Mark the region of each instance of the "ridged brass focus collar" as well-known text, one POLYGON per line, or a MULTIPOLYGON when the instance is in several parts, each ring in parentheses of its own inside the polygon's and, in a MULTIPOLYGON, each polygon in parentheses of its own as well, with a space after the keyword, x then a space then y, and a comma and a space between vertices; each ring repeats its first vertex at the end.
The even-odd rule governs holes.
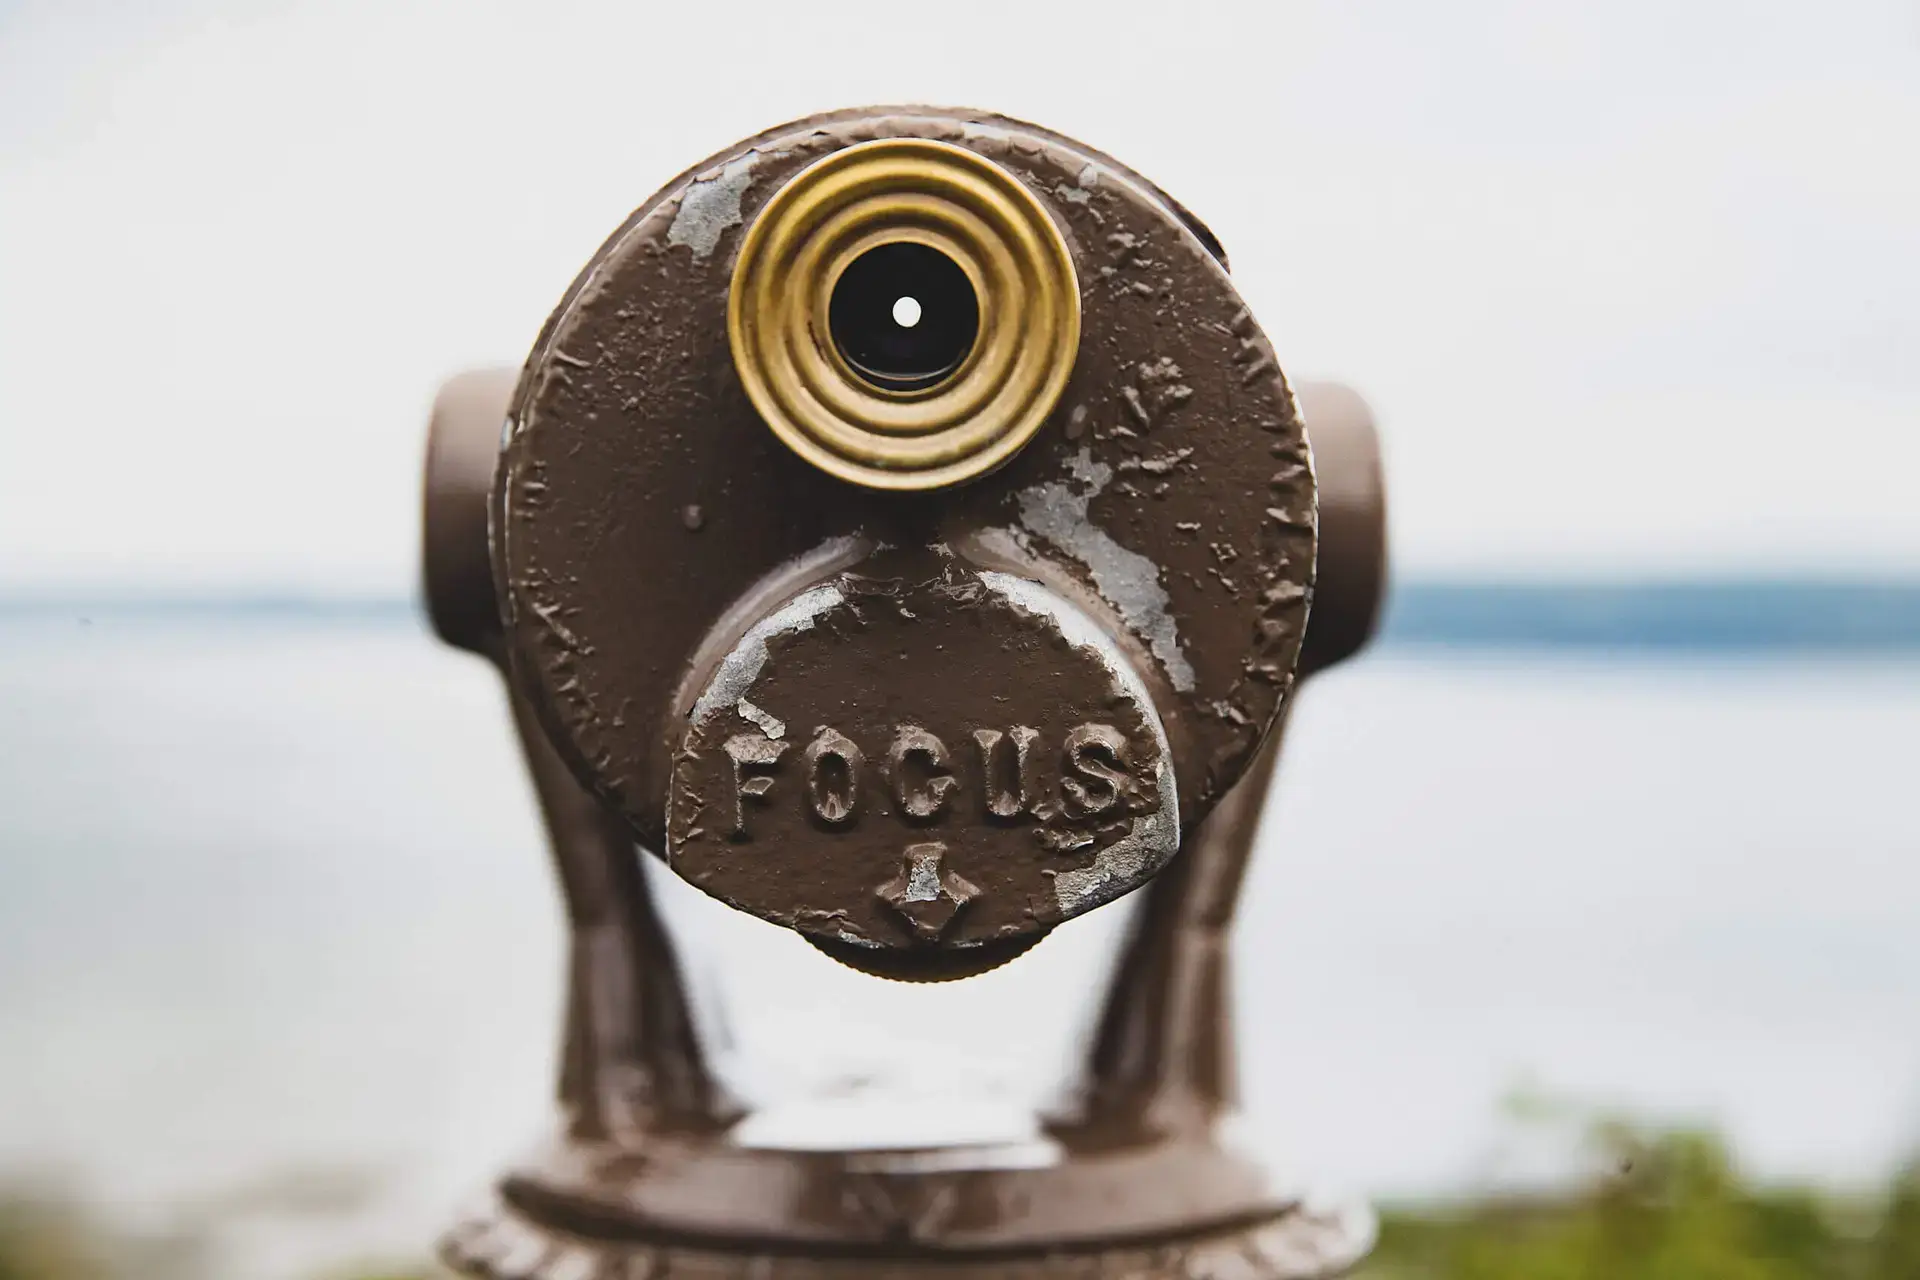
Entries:
POLYGON ((801 171, 771 197, 744 237, 731 282, 727 324, 735 367, 756 409, 779 438, 808 461, 842 480, 877 489, 924 490, 961 483, 994 470, 1024 446, 1055 408, 1071 372, 1080 335, 1080 298, 1071 252, 1051 217, 1029 190, 1001 166, 965 148, 932 140, 905 138, 866 142, 832 153, 801 171), (902 241, 924 244, 950 257, 971 281, 980 311, 974 347, 949 377, 924 391, 888 391, 871 384, 852 369, 837 348, 827 320, 834 286, 849 265, 874 247, 902 241))

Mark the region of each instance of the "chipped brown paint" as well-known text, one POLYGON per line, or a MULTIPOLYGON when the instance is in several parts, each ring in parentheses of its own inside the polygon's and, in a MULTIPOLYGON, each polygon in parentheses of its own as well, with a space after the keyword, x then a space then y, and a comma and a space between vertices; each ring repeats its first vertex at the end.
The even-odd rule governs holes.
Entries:
POLYGON ((521 380, 499 474, 495 563, 516 670, 565 757, 657 849, 665 839, 667 782, 679 743, 686 665, 733 605, 784 562, 832 536, 911 545, 943 540, 965 556, 982 530, 1023 529, 1023 495, 1057 492, 1086 507, 1068 538, 1093 560, 1038 536, 1020 556, 1120 617, 1123 631, 1147 651, 1168 737, 1189 747, 1174 764, 1183 824, 1189 831, 1245 767, 1289 691, 1313 577, 1316 508, 1310 455, 1289 390, 1268 347, 1205 239, 1153 188, 1105 156, 1046 132, 995 117, 901 109, 813 120, 763 135, 706 162, 651 201, 599 253, 549 324, 521 380), (753 414, 728 361, 724 319, 728 272, 741 229, 784 179, 831 150, 871 138, 924 135, 974 148, 1026 181, 1069 237, 1083 284, 1083 337, 1072 380, 1051 425, 1008 465, 980 482, 917 502, 865 491, 818 473, 785 451, 753 414), (675 241, 689 201, 732 175, 720 215, 701 222, 719 238, 675 241), (1207 542, 1231 542, 1243 556, 1230 582, 1216 573, 1207 542), (696 506, 704 517, 694 532, 683 515, 696 506), (1110 477, 1093 492, 1083 476, 1110 477))
POLYGON ((732 905, 827 942, 859 948, 969 947, 1030 942, 1057 924, 1145 881, 1177 848, 1178 819, 1167 744, 1144 682, 1091 618, 1022 578, 972 569, 949 552, 879 554, 752 624, 723 659, 694 706, 673 770, 666 858, 676 873, 732 905), (903 852, 938 842, 942 872, 967 884, 934 934, 885 887, 899 878, 903 852), (1006 750, 992 750, 1003 738, 1018 749, 1012 777, 1006 750))
POLYGON ((1265 341, 1226 281, 1219 242, 1176 202, 1109 157, 1034 126, 969 112, 889 107, 820 117, 772 129, 690 169, 645 204, 574 283, 519 378, 470 374, 445 389, 430 426, 425 533, 428 609, 439 634, 501 667, 552 844, 572 941, 558 1130, 444 1237, 443 1258, 461 1274, 505 1280, 678 1276, 770 1280, 1121 1276, 1150 1280, 1307 1280, 1339 1274, 1367 1249, 1365 1211, 1316 1209, 1219 1135, 1236 1106, 1226 936, 1278 748, 1266 731, 1295 682, 1363 645, 1378 609, 1384 552, 1378 461, 1366 408, 1340 388, 1304 386, 1315 454, 1265 341), (714 321, 732 247, 783 174, 840 145, 916 134, 961 142, 1008 166, 1042 198, 1073 244, 1089 319, 1073 379, 1050 426, 1008 467, 965 489, 889 498, 828 481, 755 431, 714 321), (919 979, 960 976, 1017 954, 1055 920, 1146 886, 1079 1073, 1028 1151, 979 1144, 903 1151, 850 1131, 842 1150, 758 1146, 707 1056, 671 944, 637 861, 636 835, 688 873, 869 971, 919 979), (774 871, 744 875, 728 856, 746 852, 774 871), (795 868, 837 884, 790 883, 795 868))

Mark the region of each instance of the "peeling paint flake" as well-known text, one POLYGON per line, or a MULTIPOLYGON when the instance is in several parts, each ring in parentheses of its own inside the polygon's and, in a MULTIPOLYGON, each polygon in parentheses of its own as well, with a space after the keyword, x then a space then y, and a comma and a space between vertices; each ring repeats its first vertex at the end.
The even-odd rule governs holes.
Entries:
POLYGON ((1053 619, 1063 639, 1092 653, 1112 675, 1115 696, 1133 702, 1153 734, 1156 751, 1155 775, 1159 806, 1134 818, 1126 836, 1095 852, 1091 864, 1059 873, 1052 878, 1055 896, 1064 916, 1071 917, 1117 898, 1145 881, 1164 867, 1179 847, 1179 811, 1171 748, 1148 691, 1128 661, 1095 622, 1035 582, 989 570, 980 576, 988 587, 1028 612, 1053 619))
POLYGON ((697 259, 706 259, 716 248, 726 229, 742 223, 741 200, 751 183, 758 156, 750 151, 712 174, 694 179, 681 196, 678 210, 667 234, 668 244, 688 246, 697 259))
POLYGON ((785 723, 743 697, 736 702, 735 709, 742 718, 758 727, 768 739, 778 741, 784 737, 787 727, 785 723))
MULTIPOLYGON (((1171 805, 1165 805, 1134 820, 1128 835, 1097 852, 1090 866, 1062 872, 1053 877, 1056 896, 1064 914, 1078 914, 1116 898, 1143 882, 1167 862, 1170 850, 1178 847, 1177 815, 1171 805)), ((1174 782, 1171 768, 1163 755, 1159 782, 1164 794, 1171 794, 1174 782)))
POLYGON ((768 642, 775 637, 811 629, 819 616, 844 603, 844 595, 835 587, 830 585, 811 589, 753 625, 723 661, 692 708, 690 719, 693 725, 702 726, 723 707, 732 706, 738 710, 769 657, 768 642))
POLYGON ((1122 546, 1089 519, 1089 504, 1113 478, 1113 467, 1094 461, 1084 447, 1068 459, 1068 470, 1075 484, 1057 480, 1032 486, 1017 494, 1021 525, 1080 562, 1088 570, 1100 595, 1119 613, 1123 622, 1147 644, 1177 690, 1187 692, 1195 687, 1195 675, 1181 647, 1167 592, 1160 584, 1160 568, 1152 560, 1122 546))
MULTIPOLYGON (((912 857, 904 898, 908 902, 935 902, 941 895, 940 873, 941 867, 939 854, 935 852, 917 853, 912 857)), ((938 846, 918 846, 937 850, 938 846)))

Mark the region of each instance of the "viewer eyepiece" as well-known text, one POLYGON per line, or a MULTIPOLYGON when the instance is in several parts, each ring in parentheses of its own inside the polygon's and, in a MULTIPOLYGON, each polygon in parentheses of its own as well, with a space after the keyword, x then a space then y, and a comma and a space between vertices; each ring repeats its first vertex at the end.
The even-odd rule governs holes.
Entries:
POLYGON ((906 393, 928 390, 951 376, 971 353, 979 331, 979 304, 965 270, 937 248, 901 240, 872 248, 851 262, 834 285, 829 306, 830 334, 841 356, 858 376, 883 392, 906 393))

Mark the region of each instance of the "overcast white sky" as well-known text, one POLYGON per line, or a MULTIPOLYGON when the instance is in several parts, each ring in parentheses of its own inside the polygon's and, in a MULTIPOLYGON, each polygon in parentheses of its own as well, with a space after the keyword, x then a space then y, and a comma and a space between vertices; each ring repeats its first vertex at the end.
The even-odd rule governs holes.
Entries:
POLYGON ((1344 377, 1374 400, 1388 433, 1397 559, 1403 571, 1511 575, 1920 570, 1920 7, 1910 0, 1611 0, 1322 0, 1318 3, 879 3, 535 4, 0 0, 0 587, 402 591, 413 583, 423 415, 440 378, 469 364, 517 362, 574 272, 627 211, 673 173, 733 139, 810 110, 880 101, 964 102, 1037 120, 1106 149, 1162 183, 1213 225, 1291 375, 1344 377))

